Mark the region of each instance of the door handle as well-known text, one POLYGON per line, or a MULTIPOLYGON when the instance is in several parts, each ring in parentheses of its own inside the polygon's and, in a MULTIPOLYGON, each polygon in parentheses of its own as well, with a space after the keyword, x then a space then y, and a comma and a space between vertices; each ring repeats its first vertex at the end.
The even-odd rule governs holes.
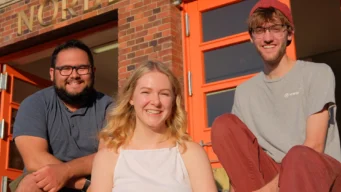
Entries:
POLYGON ((5 124, 5 122, 3 118, 0 123, 0 139, 4 139, 5 124))
POLYGON ((1 190, 2 188, 1 192, 7 192, 8 177, 6 176, 2 176, 1 187, 2 185, 1 190))
POLYGON ((201 140, 200 139, 199 144, 202 148, 203 147, 207 146, 211 146, 213 144, 210 142, 205 143, 203 142, 205 141, 201 140))

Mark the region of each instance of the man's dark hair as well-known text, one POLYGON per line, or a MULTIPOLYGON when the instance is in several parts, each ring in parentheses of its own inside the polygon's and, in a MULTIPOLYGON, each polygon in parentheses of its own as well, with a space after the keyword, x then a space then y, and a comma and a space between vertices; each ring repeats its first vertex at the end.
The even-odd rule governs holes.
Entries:
POLYGON ((94 66, 94 62, 92 53, 89 47, 82 42, 74 39, 75 40, 70 40, 65 42, 54 49, 51 60, 51 68, 55 68, 57 55, 63 50, 65 50, 71 48, 77 48, 82 50, 86 52, 88 56, 89 62, 92 67, 94 66))

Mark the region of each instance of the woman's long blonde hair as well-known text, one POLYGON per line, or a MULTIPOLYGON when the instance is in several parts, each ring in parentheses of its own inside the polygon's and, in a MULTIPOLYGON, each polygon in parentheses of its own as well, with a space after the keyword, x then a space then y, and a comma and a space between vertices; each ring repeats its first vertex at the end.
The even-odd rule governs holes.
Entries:
POLYGON ((186 147, 183 142, 191 139, 186 132, 187 122, 186 114, 184 109, 182 92, 180 83, 174 75, 163 63, 153 61, 149 61, 137 68, 124 84, 120 91, 114 108, 108 112, 106 125, 99 135, 100 139, 104 142, 107 148, 111 148, 117 151, 119 147, 129 142, 132 137, 135 127, 136 121, 135 112, 133 106, 129 103, 136 87, 138 80, 145 74, 149 72, 156 71, 164 74, 168 77, 173 89, 174 99, 172 113, 166 123, 170 137, 174 139, 186 150, 186 147))

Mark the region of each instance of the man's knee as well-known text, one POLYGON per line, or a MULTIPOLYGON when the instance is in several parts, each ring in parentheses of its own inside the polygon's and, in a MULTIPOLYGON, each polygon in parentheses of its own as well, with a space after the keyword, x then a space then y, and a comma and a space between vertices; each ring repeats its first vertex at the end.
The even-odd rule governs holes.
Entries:
POLYGON ((311 148, 303 145, 299 145, 292 147, 288 152, 282 162, 283 166, 289 165, 296 166, 305 166, 311 163, 308 162, 313 162, 317 163, 317 161, 319 161, 323 159, 321 155, 318 152, 311 148))
POLYGON ((214 121, 211 128, 212 128, 212 134, 211 132, 212 138, 212 140, 216 140, 219 138, 227 139, 232 136, 234 132, 240 130, 239 126, 242 124, 238 117, 233 114, 231 114, 225 113, 225 114, 218 116, 214 121))

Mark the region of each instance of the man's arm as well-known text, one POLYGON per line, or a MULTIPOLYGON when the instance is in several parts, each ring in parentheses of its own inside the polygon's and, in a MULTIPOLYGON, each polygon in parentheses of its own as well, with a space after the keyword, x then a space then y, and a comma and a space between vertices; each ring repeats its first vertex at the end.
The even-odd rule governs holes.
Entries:
POLYGON ((330 118, 335 120, 333 113, 329 114, 329 109, 333 109, 335 106, 335 78, 332 69, 328 65, 324 64, 314 64, 316 65, 309 74, 310 74, 309 84, 307 88, 306 109, 305 107, 306 115, 306 137, 303 145, 307 146, 315 150, 315 151, 323 153, 324 152, 326 139, 329 125, 329 120, 330 118))
POLYGON ((18 149, 24 161, 25 166, 28 171, 36 171, 32 174, 34 174, 37 182, 40 187, 44 188, 47 184, 52 183, 56 187, 62 187, 65 185, 72 188, 81 189, 83 188, 85 182, 85 178, 80 178, 91 174, 91 170, 94 154, 79 158, 66 163, 64 163, 56 158, 48 152, 48 145, 46 140, 42 138, 31 136, 18 136, 15 140, 18 149), (40 181, 44 180, 44 182, 40 181))
POLYGON ((51 154, 48 151, 48 144, 46 140, 42 138, 33 136, 19 136, 15 138, 15 142, 18 149, 23 159, 25 166, 28 171, 36 171, 45 166, 49 164, 61 164, 62 162, 56 158, 51 154))
POLYGON ((306 127, 306 138, 303 145, 307 146, 313 149, 318 152, 322 153, 324 150, 326 137, 327 133, 329 117, 328 105, 326 105, 326 106, 323 110, 308 117, 306 127))

